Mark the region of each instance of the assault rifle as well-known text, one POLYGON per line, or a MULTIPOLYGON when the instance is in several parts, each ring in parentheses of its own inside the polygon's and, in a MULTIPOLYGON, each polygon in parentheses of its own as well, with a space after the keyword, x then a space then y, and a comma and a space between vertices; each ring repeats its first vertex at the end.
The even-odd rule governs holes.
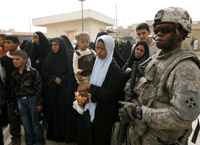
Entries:
MULTIPOLYGON (((127 102, 131 102, 131 100, 134 96, 133 89, 134 84, 135 86, 137 71, 138 73, 138 65, 139 63, 135 61, 134 62, 132 68, 130 83, 130 85, 127 89, 125 93, 126 94, 125 97, 125 101, 127 102)), ((125 142, 126 136, 127 131, 128 123, 123 123, 125 122, 120 121, 120 126, 118 135, 117 140, 117 145, 121 145, 125 142)))

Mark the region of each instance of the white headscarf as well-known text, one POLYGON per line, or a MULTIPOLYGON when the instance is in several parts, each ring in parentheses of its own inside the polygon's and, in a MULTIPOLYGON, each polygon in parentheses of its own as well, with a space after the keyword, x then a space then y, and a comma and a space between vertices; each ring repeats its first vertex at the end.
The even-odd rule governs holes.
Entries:
MULTIPOLYGON (((104 36, 99 37, 96 42, 96 47, 97 45, 97 44, 100 39, 103 40, 107 53, 107 54, 106 58, 102 59, 99 59, 97 55, 93 68, 90 78, 90 84, 92 84, 96 86, 101 87, 105 79, 106 75, 108 71, 108 69, 112 60, 115 45, 114 43, 114 39, 110 36, 106 35, 102 35, 104 36)), ((91 121, 92 123, 95 116, 95 111, 97 103, 93 103, 91 100, 91 95, 90 98, 90 103, 85 105, 84 111, 85 109, 85 112, 88 108, 90 115, 91 121)))
POLYGON ((90 84, 91 84, 101 87, 104 81, 109 67, 112 60, 115 44, 114 43, 114 39, 110 36, 106 35, 102 35, 104 36, 99 37, 96 42, 96 47, 97 45, 97 44, 100 39, 104 42, 107 53, 107 54, 106 58, 102 59, 99 59, 98 56, 96 58, 91 75, 90 80, 90 84))

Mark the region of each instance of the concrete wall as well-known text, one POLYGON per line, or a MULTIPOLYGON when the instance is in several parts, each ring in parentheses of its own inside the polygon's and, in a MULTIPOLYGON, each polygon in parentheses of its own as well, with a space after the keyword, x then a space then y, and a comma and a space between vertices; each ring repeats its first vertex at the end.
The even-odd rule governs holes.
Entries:
MULTIPOLYGON (((75 21, 65 22, 59 23, 49 24, 44 27, 47 27, 47 32, 46 36, 51 38, 60 36, 61 35, 67 35, 67 32, 72 32, 77 33, 82 31, 82 24, 81 20, 77 20, 75 21)), ((85 31, 90 33, 91 41, 93 41, 94 43, 97 33, 104 30, 105 32, 107 25, 104 23, 100 22, 93 19, 84 19, 84 31, 85 31)))

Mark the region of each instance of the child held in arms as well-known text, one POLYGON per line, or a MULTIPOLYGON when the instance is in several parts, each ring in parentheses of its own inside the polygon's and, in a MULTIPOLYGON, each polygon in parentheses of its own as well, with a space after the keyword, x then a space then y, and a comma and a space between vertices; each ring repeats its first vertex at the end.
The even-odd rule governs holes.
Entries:
MULTIPOLYGON (((89 78, 92 71, 92 70, 96 56, 96 52, 89 48, 90 41, 90 37, 89 33, 85 32, 81 32, 77 35, 77 39, 78 51, 77 49, 74 53, 73 60, 73 67, 76 79, 78 84, 89 83, 89 78)), ((80 92, 75 92, 76 99, 73 103, 73 107, 79 114, 83 114, 84 112, 83 105, 84 103, 89 101, 88 97, 90 94, 88 93, 89 89, 88 91, 80 92)))

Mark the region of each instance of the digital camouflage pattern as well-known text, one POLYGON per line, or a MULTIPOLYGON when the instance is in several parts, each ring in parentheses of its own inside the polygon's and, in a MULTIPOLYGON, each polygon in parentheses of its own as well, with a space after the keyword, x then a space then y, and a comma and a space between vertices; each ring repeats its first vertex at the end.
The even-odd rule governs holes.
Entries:
POLYGON ((191 31, 192 21, 188 12, 185 10, 181 8, 177 7, 168 7, 170 8, 162 9, 156 13, 156 15, 154 19, 154 24, 153 24, 154 26, 160 23, 168 22, 169 23, 175 23, 175 24, 177 23, 181 25, 186 32, 190 33, 191 31))
MULTIPOLYGON (((145 74, 143 78, 138 80, 137 84, 134 88, 134 90, 138 95, 139 104, 142 105, 142 109, 143 113, 142 121, 138 119, 133 119, 131 123, 128 132, 128 140, 129 144, 134 145, 139 145, 137 144, 146 145, 172 145, 176 143, 180 145, 184 145, 187 139, 191 132, 191 125, 193 121, 197 118, 200 112, 200 79, 199 62, 196 56, 189 50, 185 50, 178 48, 170 53, 160 55, 161 51, 157 52, 157 54, 149 61, 147 66, 145 69, 145 74)), ((133 99, 134 103, 137 100, 133 99)), ((140 66, 141 68, 144 66, 140 66)))

